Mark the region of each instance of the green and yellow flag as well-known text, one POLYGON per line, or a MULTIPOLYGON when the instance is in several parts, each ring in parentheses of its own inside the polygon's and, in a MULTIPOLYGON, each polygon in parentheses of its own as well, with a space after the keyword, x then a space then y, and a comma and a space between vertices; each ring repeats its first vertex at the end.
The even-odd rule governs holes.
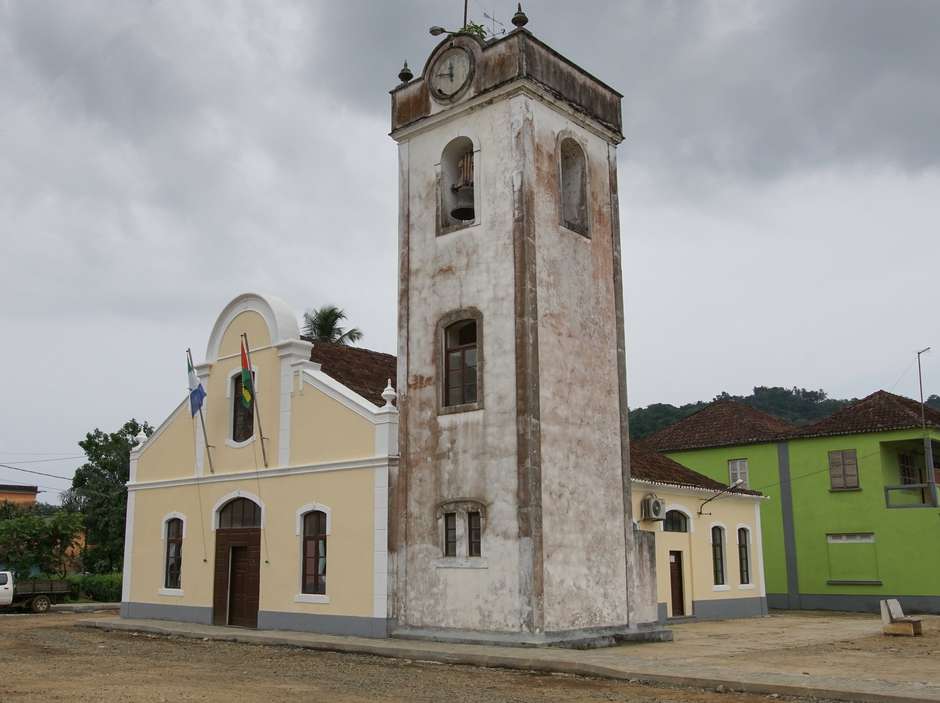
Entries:
POLYGON ((254 393, 252 376, 248 359, 248 352, 246 342, 243 337, 241 344, 241 399, 245 408, 251 409, 254 398, 254 393))

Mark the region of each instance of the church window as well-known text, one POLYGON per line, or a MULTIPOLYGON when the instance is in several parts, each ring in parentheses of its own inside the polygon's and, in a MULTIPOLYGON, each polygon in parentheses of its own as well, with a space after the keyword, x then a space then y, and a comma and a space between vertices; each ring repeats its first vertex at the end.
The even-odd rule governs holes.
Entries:
POLYGON ((164 587, 168 589, 181 589, 181 558, 183 535, 183 521, 179 518, 171 518, 165 524, 166 537, 165 552, 165 576, 164 587))
POLYGON ((224 505, 219 512, 219 521, 218 528, 223 529, 254 528, 261 528, 261 507, 248 498, 235 498, 224 505))
POLYGON ((327 557, 327 516, 325 512, 319 511, 312 511, 305 514, 303 518, 303 536, 302 593, 324 595, 326 591, 327 557))
POLYGON ((560 198, 561 224, 568 229, 586 236, 589 234, 587 196, 587 168, 585 154, 580 144, 574 138, 566 137, 560 143, 560 198))
POLYGON ((675 532, 684 533, 688 532, 688 519, 686 515, 680 511, 676 510, 668 510, 663 523, 663 530, 667 532, 675 532))
POLYGON ((455 406, 476 403, 478 398, 478 371, 477 320, 461 320, 450 325, 444 331, 445 344, 443 406, 455 406))
POLYGON ((445 148, 442 155, 440 176, 441 230, 447 231, 473 224, 476 219, 475 175, 476 167, 473 143, 468 137, 458 137, 450 142, 445 148))
POLYGON ((254 401, 246 406, 242 398, 242 377, 240 372, 234 375, 231 380, 232 414, 232 441, 237 442, 245 442, 253 437, 253 423, 254 401))
POLYGON ((467 513, 468 529, 468 556, 473 557, 481 557, 481 513, 477 511, 472 511, 467 513))
POLYGON ((444 557, 456 557, 457 553, 457 513, 446 513, 444 516, 444 526, 445 532, 444 557))

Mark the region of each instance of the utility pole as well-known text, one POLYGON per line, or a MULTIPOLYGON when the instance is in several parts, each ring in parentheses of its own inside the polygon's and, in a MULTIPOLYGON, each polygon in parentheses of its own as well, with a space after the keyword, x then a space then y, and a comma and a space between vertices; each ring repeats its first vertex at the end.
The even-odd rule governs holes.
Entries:
POLYGON ((936 483, 936 472, 934 466, 932 443, 930 435, 927 428, 925 404, 923 390, 923 382, 921 358, 922 354, 931 351, 929 346, 917 352, 918 374, 922 425, 922 429, 924 433, 925 469, 930 499, 930 504, 934 506, 938 506, 938 499, 936 483))

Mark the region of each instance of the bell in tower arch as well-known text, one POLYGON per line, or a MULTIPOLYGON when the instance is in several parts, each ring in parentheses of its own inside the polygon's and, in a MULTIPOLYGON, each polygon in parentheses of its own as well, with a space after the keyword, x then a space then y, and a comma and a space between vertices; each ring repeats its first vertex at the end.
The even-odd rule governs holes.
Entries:
POLYGON ((451 186, 451 190, 454 195, 453 206, 450 212, 451 217, 462 222, 475 220, 473 170, 473 151, 466 151, 461 156, 456 165, 456 180, 451 186))

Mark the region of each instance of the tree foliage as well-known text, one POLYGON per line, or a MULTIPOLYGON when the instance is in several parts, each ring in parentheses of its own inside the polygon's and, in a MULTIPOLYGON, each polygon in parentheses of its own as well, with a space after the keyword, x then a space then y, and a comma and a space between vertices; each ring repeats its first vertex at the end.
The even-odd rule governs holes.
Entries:
POLYGON ((711 402, 722 400, 735 400, 797 425, 815 422, 828 416, 855 399, 843 400, 829 398, 824 390, 811 390, 795 387, 791 388, 758 386, 754 388, 752 394, 745 396, 737 396, 722 392, 711 401, 699 401, 679 406, 668 404, 655 404, 630 411, 630 435, 636 439, 643 438, 703 408, 711 402))
POLYGON ((927 406, 940 411, 940 395, 932 394, 926 399, 925 403, 927 406))
POLYGON ((86 531, 86 546, 83 560, 86 571, 101 573, 118 571, 122 568, 127 496, 126 484, 129 479, 130 452, 138 443, 136 437, 142 431, 148 438, 154 430, 147 422, 140 423, 132 419, 115 432, 106 433, 97 428, 78 443, 86 455, 87 461, 75 473, 71 489, 63 497, 63 506, 82 512, 86 531))
POLYGON ((68 572, 70 563, 74 561, 74 547, 83 530, 83 516, 63 508, 46 515, 30 506, 15 506, 4 504, 0 513, 0 563, 22 576, 30 574, 33 570, 64 577, 68 572))
POLYGON ((345 312, 336 306, 332 305, 327 305, 320 308, 315 308, 304 313, 303 335, 313 341, 345 345, 349 345, 358 341, 362 338, 363 334, 361 330, 354 327, 347 330, 339 324, 347 318, 345 312))

